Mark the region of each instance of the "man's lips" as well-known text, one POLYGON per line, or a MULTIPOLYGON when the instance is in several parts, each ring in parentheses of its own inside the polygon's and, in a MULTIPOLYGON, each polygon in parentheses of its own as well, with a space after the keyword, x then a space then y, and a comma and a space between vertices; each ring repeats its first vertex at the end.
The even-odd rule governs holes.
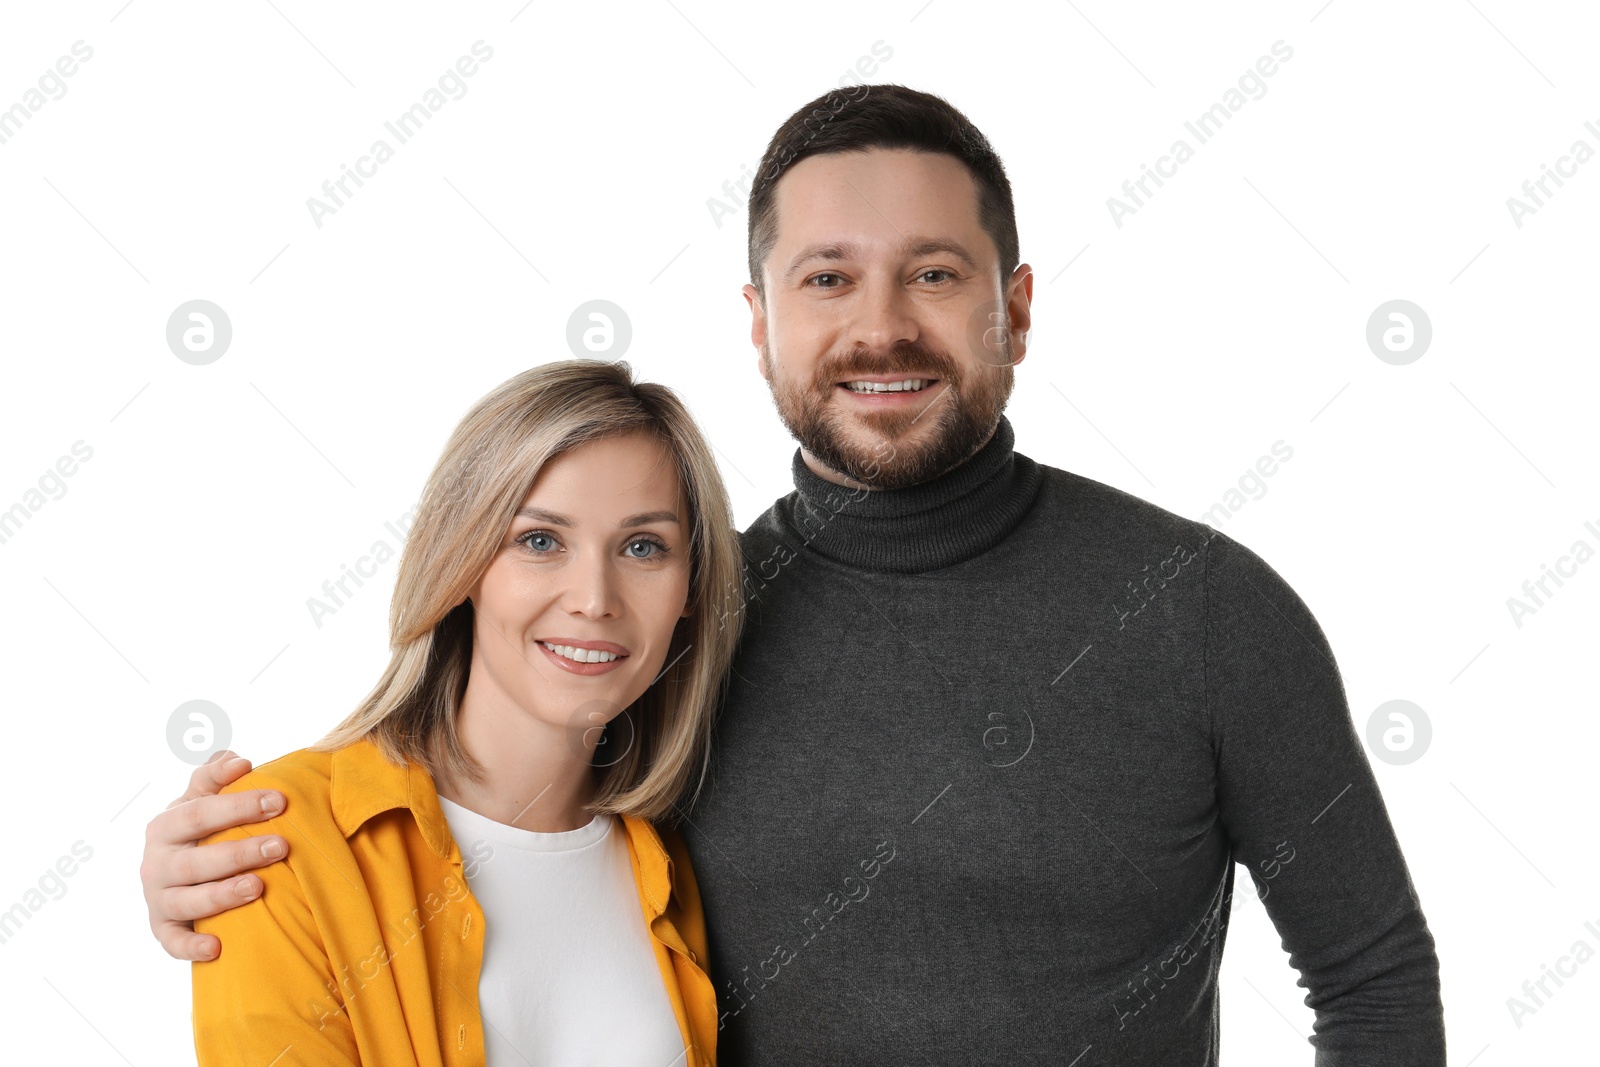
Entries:
POLYGON ((834 387, 856 400, 871 406, 902 405, 919 399, 926 400, 941 382, 939 378, 918 372, 887 375, 861 375, 839 380, 834 387), (921 388, 889 391, 859 391, 851 388, 850 382, 867 382, 879 384, 900 383, 909 380, 918 380, 923 383, 921 388))
POLYGON ((936 376, 930 373, 918 371, 887 374, 865 375, 853 375, 838 380, 838 384, 846 384, 853 381, 868 382, 883 384, 898 382, 913 379, 921 379, 931 383, 939 380, 936 376))

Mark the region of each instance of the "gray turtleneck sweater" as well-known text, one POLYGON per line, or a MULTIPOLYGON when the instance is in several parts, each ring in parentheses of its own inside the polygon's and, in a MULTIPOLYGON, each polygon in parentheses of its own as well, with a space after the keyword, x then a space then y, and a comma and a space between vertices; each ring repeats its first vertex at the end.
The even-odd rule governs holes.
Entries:
POLYGON ((1217 1063, 1220 966, 1237 863, 1245 868, 1275 925, 1316 1014, 1316 1065, 1443 1065, 1444 1039, 1435 948, 1371 770, 1353 727, 1332 652, 1307 606, 1265 561, 1229 537, 1107 486, 1020 456, 1005 418, 990 441, 964 466, 908 490, 852 492, 819 478, 794 454, 795 492, 779 500, 743 534, 749 617, 713 740, 712 773, 682 826, 703 895, 721 1012, 720 1064, 1058 1063, 1084 1067, 1198 1067, 1217 1063))

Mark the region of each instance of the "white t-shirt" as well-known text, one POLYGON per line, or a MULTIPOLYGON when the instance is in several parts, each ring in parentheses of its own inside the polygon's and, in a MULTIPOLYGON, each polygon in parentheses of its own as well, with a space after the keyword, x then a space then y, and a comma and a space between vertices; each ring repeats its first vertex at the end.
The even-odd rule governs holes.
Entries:
POLYGON ((616 817, 601 814, 579 829, 555 833, 536 832, 502 824, 440 796, 440 807, 461 852, 467 884, 484 911, 484 953, 479 989, 488 1067, 523 1067, 527 1064, 598 1067, 672 1067, 685 1063, 683 1040, 656 959, 630 862, 624 827, 616 817))

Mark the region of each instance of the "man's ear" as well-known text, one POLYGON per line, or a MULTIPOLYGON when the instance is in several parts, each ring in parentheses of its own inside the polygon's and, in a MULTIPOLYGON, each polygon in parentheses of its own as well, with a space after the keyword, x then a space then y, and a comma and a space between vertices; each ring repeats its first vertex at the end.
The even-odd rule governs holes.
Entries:
POLYGON ((751 341, 758 353, 758 369, 765 379, 768 375, 759 354, 767 339, 767 319, 762 297, 753 284, 747 284, 742 287, 742 292, 751 310, 751 341))
POLYGON ((1007 314, 1012 335, 1013 366, 1022 362, 1026 355, 1028 346, 1027 335, 1031 327, 1031 303, 1033 284, 1033 273, 1030 264, 1022 263, 1015 270, 1006 295, 1007 314))

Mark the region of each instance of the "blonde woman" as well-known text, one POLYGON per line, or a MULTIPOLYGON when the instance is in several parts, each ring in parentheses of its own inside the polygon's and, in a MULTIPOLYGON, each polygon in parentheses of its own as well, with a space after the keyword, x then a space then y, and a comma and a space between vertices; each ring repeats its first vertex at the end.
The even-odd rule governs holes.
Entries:
MULTIPOLYGON (((217 959, 193 964, 193 1019, 200 1065, 458 1065, 714 1063, 717 1014, 697 885, 672 817, 703 778, 711 720, 742 621, 742 563, 728 502, 707 443, 670 389, 633 381, 627 364, 579 360, 550 363, 515 376, 478 402, 454 431, 427 484, 398 567, 390 617, 391 662, 366 699, 320 742, 258 767, 223 790, 278 789, 288 805, 267 827, 290 842, 288 858, 261 870, 260 898, 195 923, 227 946, 217 959)), ((237 827, 210 835, 208 842, 248 837, 237 827)))

